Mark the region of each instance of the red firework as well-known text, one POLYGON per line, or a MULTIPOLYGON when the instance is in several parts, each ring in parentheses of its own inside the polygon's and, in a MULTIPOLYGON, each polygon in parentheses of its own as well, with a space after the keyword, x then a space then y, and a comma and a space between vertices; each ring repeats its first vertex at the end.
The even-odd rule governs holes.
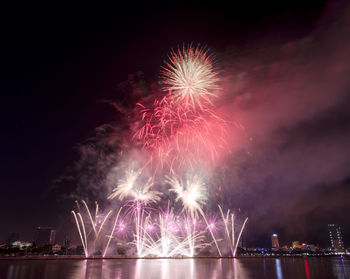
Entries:
POLYGON ((163 90, 168 90, 167 94, 155 100, 152 107, 148 108, 138 102, 138 107, 141 113, 143 124, 134 134, 134 138, 143 141, 143 147, 151 153, 151 161, 158 159, 161 167, 168 166, 171 171, 183 167, 194 167, 198 162, 214 161, 218 154, 218 150, 225 145, 226 122, 215 113, 211 98, 218 93, 218 75, 215 71, 211 60, 206 51, 198 48, 194 49, 190 47, 171 54, 170 60, 163 69, 163 90))

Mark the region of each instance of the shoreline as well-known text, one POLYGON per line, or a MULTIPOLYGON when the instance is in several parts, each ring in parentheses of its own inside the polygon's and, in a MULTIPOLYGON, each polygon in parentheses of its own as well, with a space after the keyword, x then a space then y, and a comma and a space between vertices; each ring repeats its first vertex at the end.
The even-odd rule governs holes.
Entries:
POLYGON ((254 258, 299 258, 308 257, 312 258, 319 257, 340 257, 338 256, 346 257, 350 257, 350 255, 345 254, 339 255, 324 255, 318 254, 320 255, 256 255, 258 256, 252 255, 242 255, 234 257, 230 256, 223 257, 215 256, 206 256, 184 257, 144 257, 140 258, 136 256, 108 256, 110 257, 92 256, 88 257, 76 255, 40 255, 18 256, 0 256, 0 260, 128 260, 133 259, 131 260, 142 259, 148 260, 161 259, 180 259, 178 260, 185 259, 231 259, 254 258))

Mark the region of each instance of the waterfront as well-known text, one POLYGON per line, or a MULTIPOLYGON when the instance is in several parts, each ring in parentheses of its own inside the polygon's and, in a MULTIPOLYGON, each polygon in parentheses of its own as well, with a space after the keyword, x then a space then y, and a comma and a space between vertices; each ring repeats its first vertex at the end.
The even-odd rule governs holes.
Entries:
POLYGON ((13 279, 24 279, 28 278, 37 279, 60 279, 87 278, 85 279, 112 278, 116 279, 133 278, 154 279, 159 278, 163 279, 168 278, 177 279, 208 278, 212 279, 217 278, 306 278, 350 278, 350 259, 339 257, 312 257, 296 258, 269 258, 207 259, 203 258, 191 259, 129 259, 81 260, 75 259, 63 260, 59 259, 55 260, 15 260, 9 259, 0 261, 0 278, 13 279))

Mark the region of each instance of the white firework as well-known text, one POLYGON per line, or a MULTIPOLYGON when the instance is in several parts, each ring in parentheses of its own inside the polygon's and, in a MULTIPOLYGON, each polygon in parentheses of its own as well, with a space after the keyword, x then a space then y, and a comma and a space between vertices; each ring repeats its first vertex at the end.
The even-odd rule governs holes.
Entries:
POLYGON ((197 108, 195 107, 203 108, 204 103, 211 103, 212 97, 216 96, 218 91, 220 88, 218 84, 220 80, 216 71, 211 57, 205 49, 201 48, 192 48, 190 45, 189 47, 172 51, 169 57, 169 60, 163 68, 161 73, 163 80, 163 90, 169 91, 176 101, 187 107, 197 108))
POLYGON ((195 176, 191 179, 187 179, 185 184, 183 183, 175 177, 167 177, 167 181, 171 186, 170 191, 175 193, 177 196, 175 201, 181 201, 185 210, 193 217, 198 215, 198 212, 203 214, 202 207, 207 199, 206 191, 205 186, 201 179, 197 176, 195 176))
POLYGON ((109 199, 113 199, 117 197, 121 200, 126 199, 124 198, 130 197, 134 203, 141 203, 145 204, 158 202, 161 198, 162 193, 158 191, 151 190, 152 184, 151 177, 147 182, 147 183, 142 186, 137 185, 136 181, 141 173, 140 170, 136 172, 132 170, 127 172, 125 179, 120 180, 118 186, 113 189, 113 193, 107 197, 109 199))

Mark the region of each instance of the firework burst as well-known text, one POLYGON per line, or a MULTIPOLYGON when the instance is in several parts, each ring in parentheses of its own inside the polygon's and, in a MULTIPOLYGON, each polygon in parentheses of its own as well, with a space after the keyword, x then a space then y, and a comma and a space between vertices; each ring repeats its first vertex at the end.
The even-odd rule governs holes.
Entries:
MULTIPOLYGON (((163 257, 184 256, 193 257, 197 250, 215 244, 219 256, 223 256, 218 245, 222 239, 216 237, 221 234, 213 220, 208 221, 205 212, 205 204, 208 199, 208 193, 202 178, 196 174, 183 181, 178 174, 186 172, 190 173, 196 170, 212 166, 220 154, 219 151, 227 150, 226 142, 228 125, 214 104, 214 100, 220 93, 220 79, 212 58, 204 48, 188 46, 171 52, 161 71, 161 92, 155 100, 143 99, 148 105, 139 102, 129 119, 132 132, 133 148, 143 148, 141 152, 131 158, 140 158, 139 163, 143 166, 138 170, 129 170, 118 182, 108 199, 118 199, 122 205, 116 213, 114 221, 109 221, 114 215, 111 210, 104 214, 99 214, 99 208, 96 202, 95 218, 84 201, 81 201, 87 211, 83 217, 78 203, 79 212, 72 212, 86 257, 89 256, 88 243, 90 249, 96 250, 102 248, 102 256, 105 257, 111 242, 122 236, 125 245, 133 245, 139 257, 152 256, 163 257), (154 212, 162 204, 158 204, 166 195, 152 189, 153 185, 162 175, 158 170, 168 170, 169 174, 164 181, 170 186, 171 197, 182 206, 182 210, 178 210, 174 207, 169 208, 172 200, 168 200, 168 208, 166 212, 154 212), (148 180, 144 177, 147 172, 153 174, 148 180), (132 226, 125 232, 125 222, 132 226), (112 229, 105 231, 108 224, 112 229), (89 236, 94 238, 90 245, 89 236)), ((234 216, 228 211, 225 217, 221 207, 219 208, 224 226, 224 238, 230 245, 232 256, 236 255, 239 240, 247 220, 245 220, 237 238, 235 234, 234 216)), ((126 148, 132 146, 127 143, 121 150, 122 154, 126 148)), ((124 111, 117 107, 120 112, 124 111)))
POLYGON ((126 172, 126 178, 120 180, 118 186, 113 190, 113 194, 109 195, 108 199, 113 199, 117 197, 121 200, 126 199, 124 198, 130 197, 132 202, 138 204, 142 204, 146 205, 152 203, 158 202, 161 198, 162 193, 158 191, 151 190, 152 184, 151 178, 141 187, 137 185, 136 181, 142 172, 138 171, 136 172, 133 170, 126 172))
POLYGON ((180 169, 185 166, 194 169, 195 166, 204 162, 214 163, 219 156, 221 150, 226 149, 227 125, 226 121, 210 108, 206 108, 199 112, 173 104, 167 97, 154 101, 154 106, 150 108, 145 107, 139 104, 142 116, 143 124, 139 129, 135 131, 133 138, 141 140, 144 149, 150 152, 150 159, 159 163, 161 169, 166 165, 174 174, 174 169, 180 169))
POLYGON ((175 193, 177 197, 176 197, 175 201, 181 201, 183 205, 183 210, 187 211, 192 217, 197 217, 198 213, 202 213, 202 207, 207 199, 206 190, 204 184, 201 179, 197 176, 193 176, 193 179, 187 179, 185 184, 180 180, 175 177, 167 177, 167 182, 170 184, 171 188, 169 191, 175 193))
POLYGON ((226 147, 225 140, 227 127, 226 123, 213 108, 212 100, 219 91, 219 79, 218 74, 215 70, 211 57, 205 49, 189 47, 172 52, 161 72, 162 78, 162 90, 168 92, 155 100, 150 107, 137 102, 137 110, 142 120, 140 125, 133 134, 133 139, 140 140, 143 148, 150 152, 150 163, 156 161, 156 169, 166 166, 170 169, 170 173, 176 173, 176 169, 186 167, 193 168, 204 161, 214 162, 220 150, 226 147))
POLYGON ((218 84, 219 80, 218 74, 215 70, 214 64, 212 58, 205 49, 198 47, 194 49, 190 46, 170 52, 169 60, 163 68, 161 74, 163 78, 162 83, 164 85, 163 90, 170 92, 174 100, 182 106, 194 108, 203 108, 203 103, 211 103, 212 97, 216 96, 217 92, 220 88, 218 84))
POLYGON ((113 199, 117 197, 121 200, 122 200, 133 193, 133 189, 135 185, 136 180, 140 174, 140 172, 136 172, 133 170, 129 171, 127 171, 126 176, 124 179, 119 180, 119 183, 117 187, 113 189, 113 193, 107 197, 109 198, 107 199, 113 199))

